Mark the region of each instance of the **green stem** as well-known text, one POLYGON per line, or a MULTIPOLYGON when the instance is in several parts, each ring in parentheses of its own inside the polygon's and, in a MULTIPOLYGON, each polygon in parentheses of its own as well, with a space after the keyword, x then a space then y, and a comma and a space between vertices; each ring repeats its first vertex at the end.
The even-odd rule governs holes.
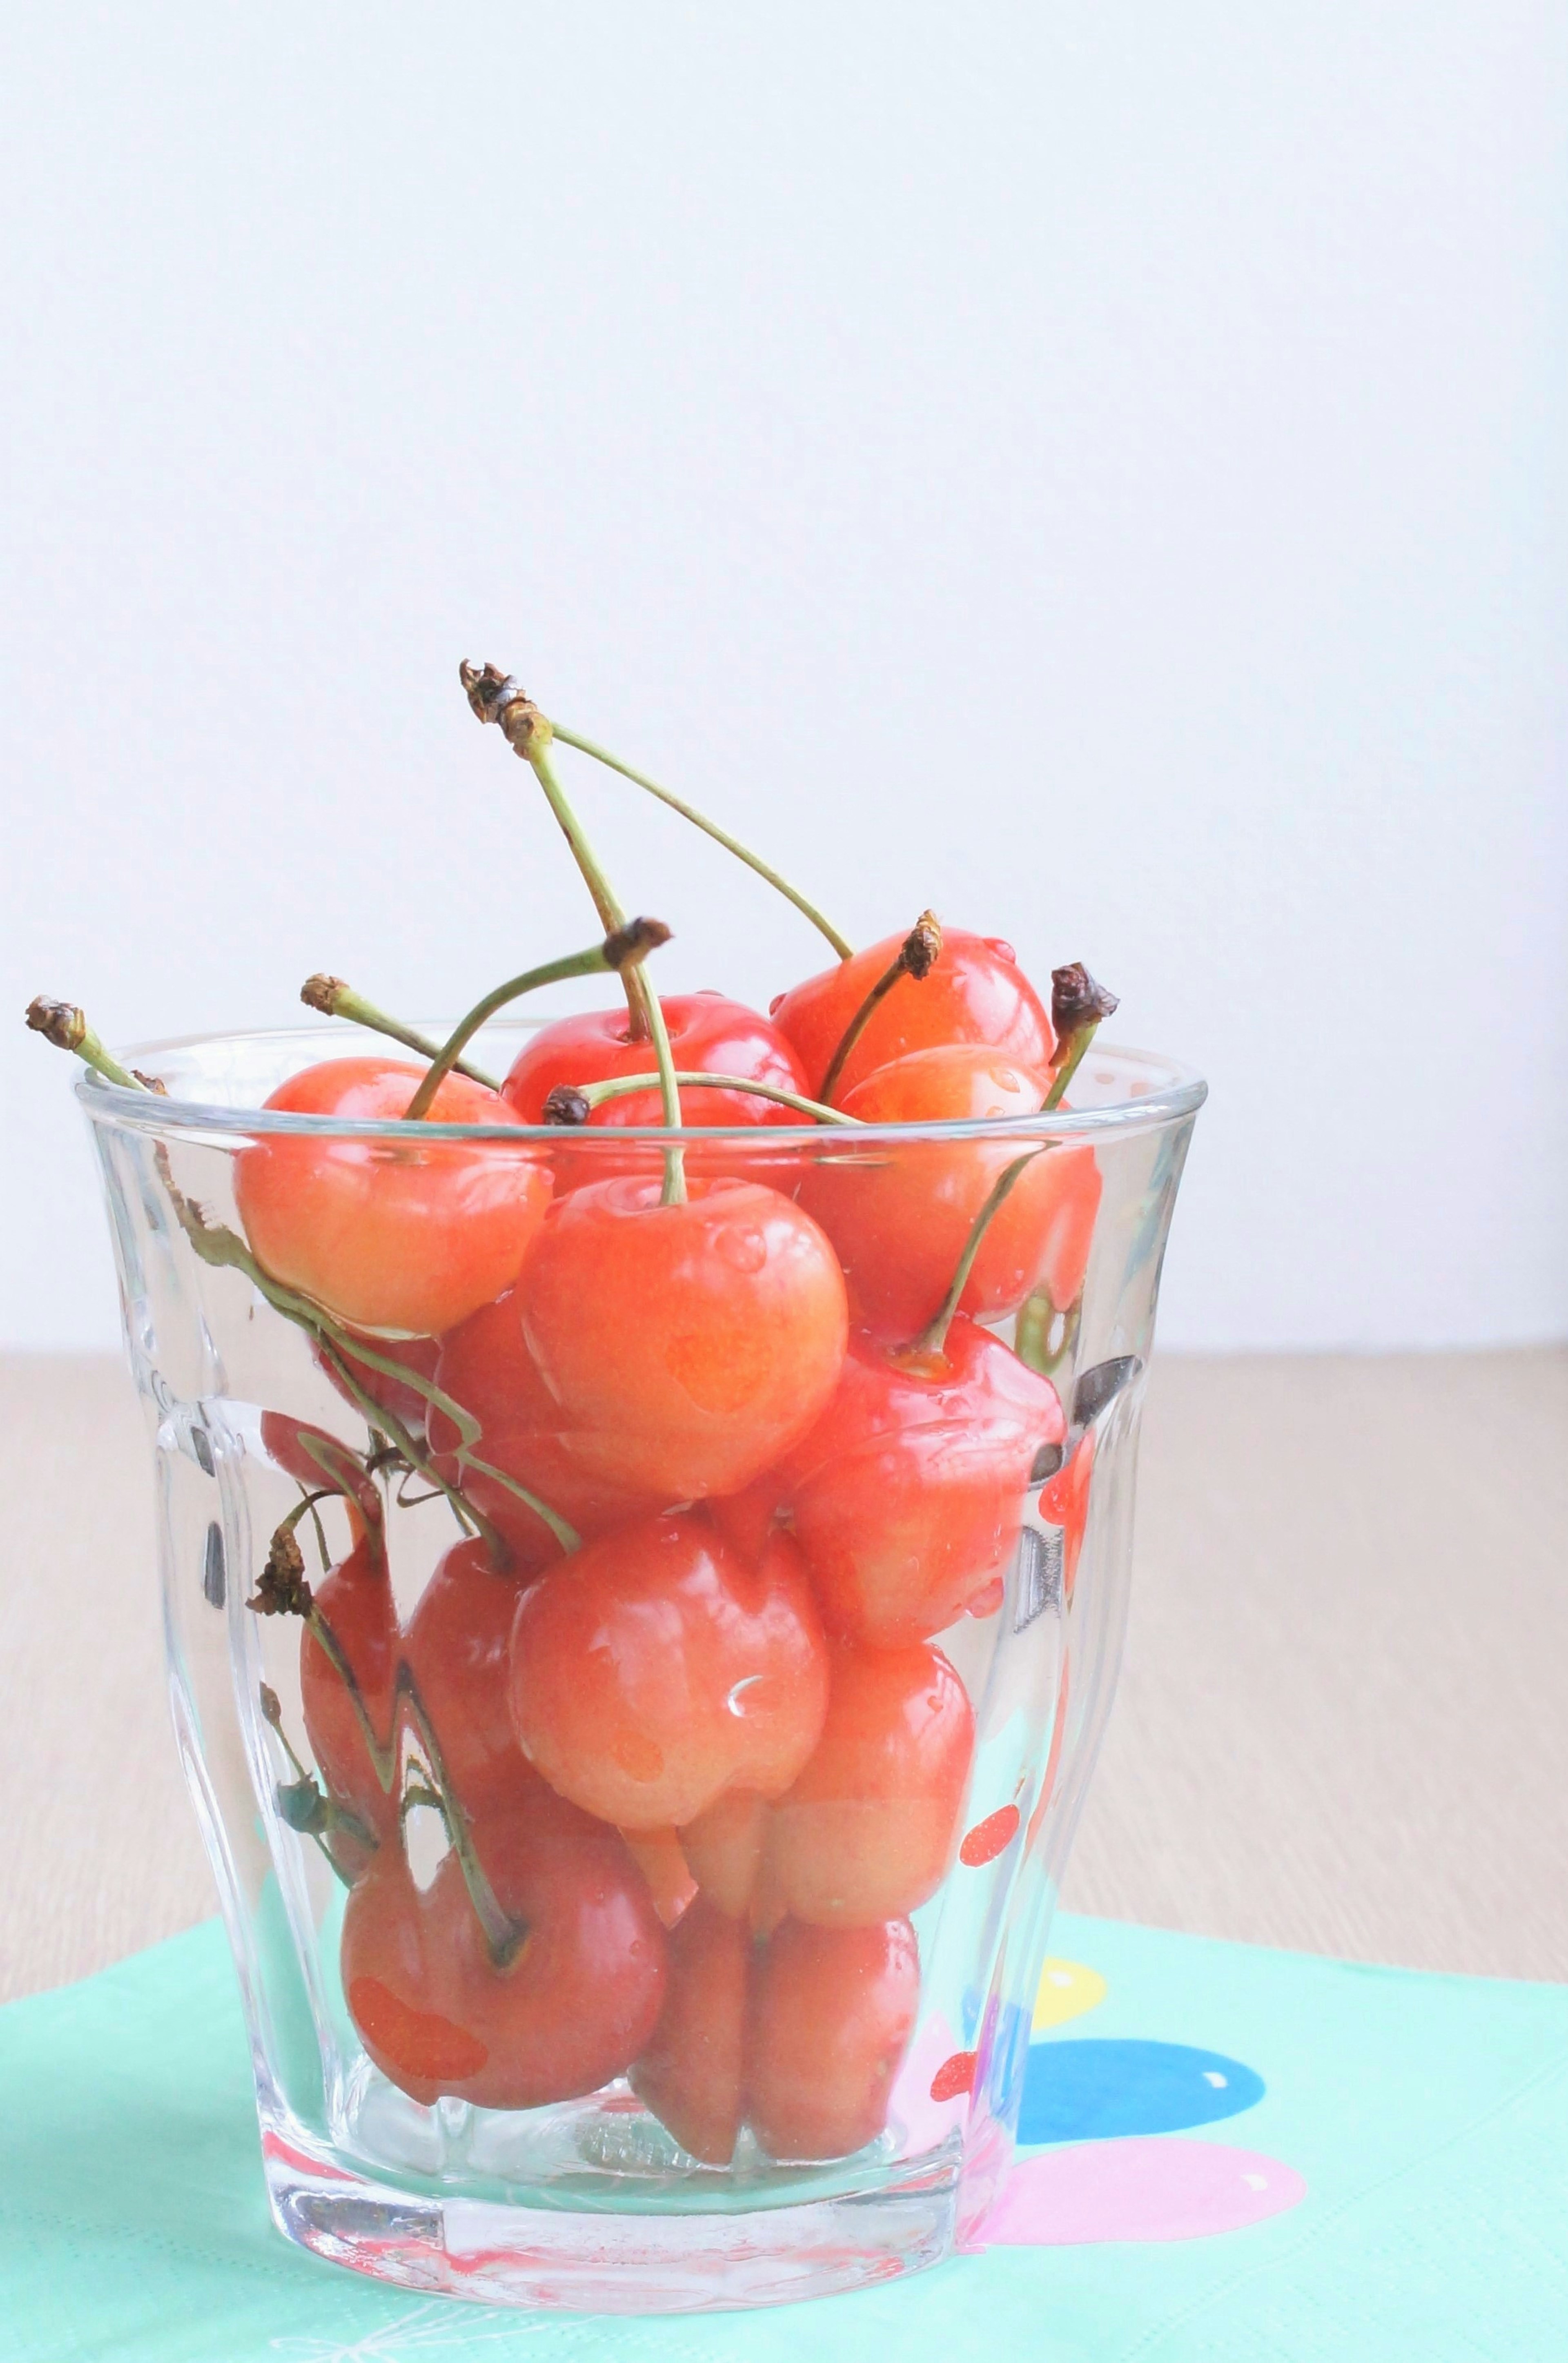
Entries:
MULTIPOLYGON (((439 1057, 439 1047, 427 1037, 385 1014, 339 978, 318 973, 306 980, 299 997, 308 1007, 384 1036, 415 1050, 428 1060, 439 1057)), ((454 1064, 457 1071, 486 1088, 498 1092, 500 1085, 482 1070, 459 1059, 454 1064)))
POLYGON ((659 921, 639 919, 628 924, 617 920, 602 943, 537 967, 506 981, 482 998, 460 1022, 432 1062, 405 1112, 405 1121, 424 1120, 441 1084, 470 1039, 499 1009, 533 991, 561 981, 613 970, 629 977, 651 950, 669 938, 669 930, 659 921))
POLYGON ((593 741, 556 723, 552 727, 555 738, 628 779, 703 831, 776 890, 811 922, 828 942, 841 960, 852 957, 852 947, 813 904, 759 856, 690 804, 593 741))
MULTIPOLYGON (((794 1110, 819 1123, 856 1128, 863 1120, 788 1090, 752 1079, 716 1073, 676 1071, 672 1078, 678 1091, 703 1089, 734 1091, 759 1097, 794 1110)), ((579 1087, 564 1087, 569 1097, 582 1100, 590 1111, 603 1103, 647 1090, 657 1079, 652 1073, 610 1079, 579 1087)))
POLYGON ((69 1051, 115 1086, 137 1092, 150 1091, 150 1086, 111 1057, 79 1007, 39 995, 29 1004, 25 1015, 28 1028, 40 1033, 55 1047, 69 1051))
MULTIPOLYGON (((528 736, 526 755, 568 840, 596 906, 611 929, 625 926, 619 905, 550 762, 546 749, 548 733, 537 729, 528 736)), ((624 976, 634 1039, 642 1035, 651 1040, 655 1054, 665 1127, 675 1131, 681 1125, 679 1098, 667 1028, 660 1001, 639 971, 628 971, 624 976)), ((684 1204, 686 1195, 683 1150, 675 1146, 665 1149, 662 1204, 684 1204)))
POLYGON ((1063 1056, 1059 1048, 1059 1063, 1053 1068, 1051 1087, 1042 1104, 1041 1113, 1051 1112, 1059 1106, 1069 1085, 1079 1068, 1098 1029, 1098 1019, 1084 1026, 1069 1037, 1063 1056))
POLYGON ((929 971, 940 951, 941 938, 940 926, 931 912, 926 911, 901 946, 897 956, 872 987, 851 1021, 833 1055, 820 1087, 823 1099, 828 1101, 851 1054, 876 1008, 904 975, 922 980, 929 971))
POLYGON ((946 1337, 989 1225, 1026 1168, 1044 1150, 1037 1148, 1026 1152, 1009 1164, 999 1176, 976 1215, 942 1306, 909 1350, 918 1353, 940 1353, 945 1344, 946 1337))

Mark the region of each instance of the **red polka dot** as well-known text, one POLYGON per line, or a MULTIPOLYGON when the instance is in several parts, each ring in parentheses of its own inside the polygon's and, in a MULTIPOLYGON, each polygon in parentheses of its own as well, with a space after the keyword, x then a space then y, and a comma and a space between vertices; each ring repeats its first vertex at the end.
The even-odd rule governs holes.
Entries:
POLYGON ((938 2069, 930 2086, 930 2098, 935 2102, 946 2102, 972 2090, 977 2056, 973 2050, 953 2054, 938 2069))
POLYGON ((1009 1845, 1019 1825, 1020 1815, 1017 1804, 1008 1804, 988 1816, 966 1834, 960 1849, 960 1860, 968 1867, 978 1867, 993 1860, 1009 1845))

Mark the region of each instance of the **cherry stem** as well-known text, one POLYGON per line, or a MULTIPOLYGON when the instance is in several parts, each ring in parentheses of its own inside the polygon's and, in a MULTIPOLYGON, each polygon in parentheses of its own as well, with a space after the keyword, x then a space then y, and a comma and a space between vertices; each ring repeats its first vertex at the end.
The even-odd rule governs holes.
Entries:
MULTIPOLYGON (((673 1079, 678 1090, 709 1089, 744 1093, 792 1109, 819 1123, 846 1127, 859 1127, 863 1120, 783 1088, 751 1079, 717 1073, 675 1071, 673 1079)), ((606 1102, 644 1092, 658 1079, 651 1072, 606 1080, 583 1086, 558 1086, 548 1097, 544 1111, 546 1122, 567 1125, 583 1124, 592 1111, 606 1102)))
POLYGON ((927 910, 906 938, 895 960, 878 979, 856 1012, 833 1054, 820 1088, 824 1100, 829 1099, 851 1054, 876 1008, 904 975, 919 980, 929 974, 941 949, 941 930, 933 914, 927 910))
POLYGON ((39 1033, 55 1047, 71 1052, 111 1084, 136 1092, 150 1091, 150 1086, 111 1057, 78 1007, 40 994, 29 1004, 25 1014, 27 1026, 39 1033))
MULTIPOLYGON (((664 1123, 672 1130, 680 1129, 681 1116, 671 1045, 660 1000, 639 972, 628 971, 624 976, 633 1039, 649 1038, 655 1054, 664 1123)), ((550 764, 537 728, 530 736, 528 758, 567 837, 596 902, 614 913, 620 909, 550 764)), ((684 1204, 686 1193, 683 1152, 676 1147, 664 1150, 662 1204, 684 1204)))
MULTIPOLYGON (((433 1060, 439 1055, 439 1046, 425 1036, 385 1014, 340 978, 318 972, 308 979, 301 989, 300 999, 307 1006, 326 1015, 338 1017, 395 1041, 433 1060)), ((455 1061, 455 1071, 492 1091, 499 1091, 499 1083, 481 1070, 461 1059, 455 1061)))
POLYGON ((974 1219, 949 1290, 937 1315, 909 1348, 914 1352, 940 1353, 989 1225, 1027 1167, 1045 1150, 1034 1148, 1016 1159, 1001 1172, 974 1219))
POLYGON ((591 740, 555 722, 552 726, 554 738, 623 776, 687 820, 732 854, 790 902, 824 937, 841 960, 852 957, 852 947, 813 904, 775 870, 747 847, 689 804, 591 740))
POLYGON ((1119 1006, 1118 997, 1097 983, 1081 961, 1052 971, 1051 1020, 1058 1041, 1051 1063, 1051 1083, 1040 1112, 1050 1112, 1059 1106, 1101 1023, 1119 1006))
POLYGON ((1053 1066, 1051 1087, 1042 1104, 1041 1113, 1052 1112, 1060 1106, 1067 1089, 1082 1062, 1098 1028, 1098 1020, 1086 1025, 1069 1039, 1060 1064, 1053 1066))
MULTIPOLYGON (((530 764, 569 845, 609 937, 626 924, 624 912, 550 763, 547 751, 553 732, 550 722, 511 677, 489 663, 478 669, 466 660, 460 664, 460 681, 479 720, 496 723, 517 754, 530 764)), ((657 1059, 665 1126, 673 1131, 680 1128, 679 1103, 667 1030, 659 1000, 636 969, 623 971, 632 1039, 650 1038, 657 1059)), ((684 1204, 686 1196, 683 1151, 673 1145, 663 1150, 662 1204, 684 1204)))
POLYGON ((628 923, 618 919, 601 943, 518 974, 487 993, 463 1017, 433 1060, 405 1112, 406 1122, 425 1119, 440 1086, 472 1037, 501 1008, 542 986, 593 973, 615 970, 628 980, 650 952, 669 939, 670 932, 662 921, 639 917, 628 923))

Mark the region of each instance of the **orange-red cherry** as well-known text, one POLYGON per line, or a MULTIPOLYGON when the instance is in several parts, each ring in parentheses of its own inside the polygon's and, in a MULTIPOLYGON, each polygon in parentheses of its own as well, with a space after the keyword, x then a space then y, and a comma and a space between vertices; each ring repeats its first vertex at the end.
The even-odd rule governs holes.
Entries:
POLYGON ((439 1470, 500 1531, 520 1569, 538 1567, 561 1555, 562 1545, 550 1528, 502 1479, 514 1479, 586 1538, 668 1504, 679 1496, 637 1489, 580 1463, 566 1442, 564 1414, 548 1389, 523 1337, 518 1297, 513 1290, 473 1314, 444 1339, 435 1374, 438 1388, 479 1423, 480 1434, 471 1449, 497 1477, 459 1461, 457 1426, 439 1406, 431 1405, 428 1432, 439 1470))
MULTIPOLYGON (((536 1150, 498 1142, 470 1143, 279 1134, 261 1136, 236 1159, 235 1190, 240 1217, 255 1257, 273 1278, 304 1293, 352 1327, 429 1336, 444 1331, 500 1293, 513 1280, 552 1194, 550 1172, 536 1150)), ((402 1118, 425 1071, 415 1064, 371 1057, 326 1061, 288 1079, 264 1103, 268 1110, 356 1120, 402 1118)), ((431 1122, 516 1128, 519 1119, 499 1095, 455 1073, 442 1081, 430 1109, 431 1122)))
POLYGON ((784 1469, 795 1532, 807 1559, 826 1625, 835 1634, 887 1647, 928 1638, 953 1622, 985 1593, 1017 1546, 1029 1472, 1040 1448, 1061 1442, 1066 1426, 1056 1390, 994 1337, 962 1315, 954 1317, 940 1353, 889 1356, 864 1339, 853 1342, 835 1395, 809 1437, 789 1456, 784 1469))
POLYGON ((797 1919, 829 1926, 865 1926, 909 1914, 934 1893, 951 1863, 973 1753, 974 1718, 962 1680, 941 1651, 924 1643, 883 1650, 841 1644, 833 1650, 827 1719, 817 1747, 795 1783, 771 1809, 764 1880, 776 1903, 797 1919))
POLYGON ((591 1473, 678 1501, 740 1490, 804 1436, 832 1393, 843 1359, 849 1319, 842 1274, 830 1245, 813 1220, 779 1192, 750 1181, 694 1180, 685 1204, 662 1204, 657 1181, 629 1177, 589 1184, 557 1201, 532 1247, 519 1285, 525 1338, 549 1391, 561 1408, 566 1450, 591 1473))
POLYGON ((1065 1601, 1071 1604, 1089 1514, 1091 1483, 1095 1450, 1095 1432, 1092 1427, 1083 1434, 1066 1464, 1045 1485, 1039 1498, 1040 1515, 1047 1522, 1063 1528, 1063 1590, 1065 1601))
POLYGON ((851 2155, 874 2139, 884 2128, 892 2088, 913 2032, 918 2002, 919 1972, 916 1935, 906 1919, 895 1919, 873 1928, 823 1927, 786 1918, 773 1934, 752 1976, 747 2041, 747 2114, 759 2144, 776 2160, 820 2160, 851 2155))
MULTIPOLYGON (((836 1102, 876 1068, 914 1050, 949 1042, 987 1045, 1033 1067, 1048 1065, 1055 1042, 1048 1011, 1017 964, 1013 948, 1003 940, 948 928, 938 958, 925 978, 900 977, 871 1015, 845 1061, 834 1089, 836 1102)), ((778 1029, 795 1047, 807 1077, 807 1093, 817 1097, 839 1045, 873 987, 898 956, 904 937, 895 935, 808 979, 773 1001, 770 1013, 778 1029)))
POLYGON ((454 1849, 444 1858, 427 1892, 419 1893, 400 1847, 385 1844, 349 1898, 342 1936, 342 1981, 350 2014, 371 2058, 389 2079, 422 2103, 447 2093, 487 2108, 519 2109, 579 2096, 624 2072, 645 2047, 660 2015, 665 1982, 665 1939, 641 1877, 617 1834, 580 1814, 526 1773, 515 1786, 491 1792, 469 1813, 469 1836, 499 1908, 521 1936, 501 1963, 488 1946, 454 1849))
POLYGON ((743 1559, 699 1514, 679 1514, 643 1521, 584 1547, 536 1581, 521 1596, 513 1632, 510 1701, 514 1725, 525 1755, 563 1796, 627 1830, 655 1830, 689 1822, 731 1786, 776 1795, 795 1778, 817 1741, 827 1704, 827 1648, 800 1557, 786 1537, 776 1536, 755 1568, 743 1559))
MULTIPOLYGON (((1093 1148, 1084 1144, 1040 1144, 1016 1137, 884 1144, 875 1154, 824 1155, 806 1168, 797 1198, 828 1234, 843 1265, 855 1319, 900 1342, 913 1338, 941 1307, 976 1220, 1009 1165, 1037 1148, 989 1219, 961 1298, 961 1309, 983 1320, 1015 1311, 1031 1291, 1042 1285, 1061 1310, 1072 1304, 1083 1284, 1100 1198, 1100 1175, 1093 1148)), ((841 1097, 845 1112, 877 1125, 1027 1117, 1041 1110, 1051 1083, 1042 1071, 983 1046, 953 1044, 915 1051, 875 1070, 841 1097)))
POLYGON ((730 2163, 742 2119, 745 2029, 751 1942, 749 1931, 699 1896, 668 1941, 669 1966, 663 2009, 650 2044, 629 2071, 631 2088, 689 2155, 713 2167, 730 2163))
MULTIPOLYGON (((655 1058, 649 1039, 631 1039, 625 1004, 617 1008, 575 1014, 550 1024, 532 1036, 516 1059, 502 1088, 506 1099, 525 1122, 540 1124, 550 1090, 654 1071, 655 1058)), ((677 1071, 734 1075, 803 1094, 806 1089, 801 1064, 790 1042, 763 1015, 714 991, 662 998, 661 1004, 677 1071)), ((681 1094, 681 1121, 690 1127, 800 1124, 799 1115, 755 1094, 689 1089, 681 1094)), ((657 1082, 647 1091, 607 1101, 589 1116, 590 1124, 606 1126, 659 1126, 664 1120, 657 1082)))

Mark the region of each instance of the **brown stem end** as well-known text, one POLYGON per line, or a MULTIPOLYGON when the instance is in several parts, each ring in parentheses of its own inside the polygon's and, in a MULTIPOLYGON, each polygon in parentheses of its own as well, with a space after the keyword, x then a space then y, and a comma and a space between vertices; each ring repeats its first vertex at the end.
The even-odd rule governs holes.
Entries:
POLYGON ((460 680, 475 716, 483 723, 497 723, 515 752, 526 760, 548 746, 553 734, 550 722, 513 677, 489 662, 477 668, 466 660, 460 662, 460 680))
POLYGON ((672 931, 662 921, 651 917, 636 916, 606 936, 603 949, 606 966, 617 971, 639 965, 650 953, 670 940, 672 931))
POLYGON ((1112 1015, 1118 1006, 1118 997, 1099 984, 1081 961, 1052 971, 1051 1022, 1059 1042, 1063 1042, 1088 1024, 1096 1024, 1112 1015))
POLYGON ((279 1614, 309 1615, 314 1597, 306 1576, 304 1556, 291 1525, 281 1526, 274 1534, 254 1595, 245 1603, 253 1613, 265 1615, 279 1614))
POLYGON ((348 989, 345 980, 329 974, 317 973, 307 979, 300 991, 300 1000, 306 1005, 329 1017, 336 1014, 339 998, 348 989))
POLYGON ((574 1126, 585 1125, 592 1112, 590 1102, 578 1088, 563 1083, 553 1088, 546 1097, 542 1112, 544 1122, 550 1125, 574 1126))
POLYGON ((929 909, 924 911, 905 941, 900 953, 900 962, 905 972, 917 980, 923 980, 934 966, 942 948, 942 931, 935 914, 929 909))
POLYGON ((54 1046, 70 1052, 77 1051, 87 1037, 87 1026, 83 1011, 79 1007, 40 994, 30 1001, 26 1012, 26 1023, 29 1029, 39 1032, 54 1046))

